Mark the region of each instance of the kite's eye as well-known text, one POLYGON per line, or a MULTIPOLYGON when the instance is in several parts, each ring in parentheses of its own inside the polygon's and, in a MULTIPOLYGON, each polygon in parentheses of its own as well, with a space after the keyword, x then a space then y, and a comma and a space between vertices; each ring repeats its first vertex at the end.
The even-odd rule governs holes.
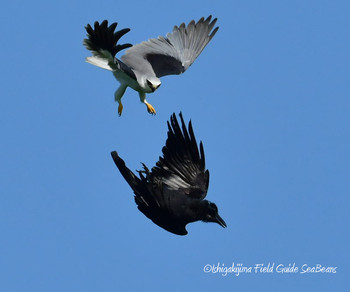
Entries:
POLYGON ((154 87, 152 83, 147 79, 147 83, 150 88, 153 89, 154 87))

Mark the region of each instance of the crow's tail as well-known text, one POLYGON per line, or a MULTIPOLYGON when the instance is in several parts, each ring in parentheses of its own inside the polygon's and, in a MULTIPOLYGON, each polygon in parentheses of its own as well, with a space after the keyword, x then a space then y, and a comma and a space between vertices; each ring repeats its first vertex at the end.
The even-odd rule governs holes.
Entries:
POLYGON ((111 154, 114 161, 120 172, 124 178, 133 190, 134 192, 138 192, 139 190, 140 184, 142 183, 140 179, 134 175, 134 174, 130 169, 126 167, 125 162, 121 159, 116 151, 111 152, 111 154))

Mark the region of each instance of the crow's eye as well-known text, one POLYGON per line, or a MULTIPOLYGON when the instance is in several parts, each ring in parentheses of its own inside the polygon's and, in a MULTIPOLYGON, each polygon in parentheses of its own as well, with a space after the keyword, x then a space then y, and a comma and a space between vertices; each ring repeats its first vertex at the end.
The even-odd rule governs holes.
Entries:
POLYGON ((215 211, 217 212, 218 210, 217 206, 213 203, 210 203, 210 207, 215 211))

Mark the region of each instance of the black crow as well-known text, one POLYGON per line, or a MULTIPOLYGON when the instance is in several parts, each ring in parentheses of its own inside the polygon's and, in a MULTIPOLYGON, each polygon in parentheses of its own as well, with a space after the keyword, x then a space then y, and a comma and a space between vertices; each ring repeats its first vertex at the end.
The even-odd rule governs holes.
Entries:
POLYGON ((156 224, 168 231, 178 235, 185 235, 188 233, 185 227, 189 223, 201 220, 205 222, 215 222, 225 228, 227 223, 218 215, 218 209, 216 205, 204 199, 206 197, 209 183, 209 171, 205 169, 205 159, 203 145, 201 141, 199 149, 195 138, 191 122, 190 120, 187 131, 181 112, 180 115, 182 126, 182 131, 174 113, 171 117, 171 122, 167 122, 168 126, 168 137, 165 145, 162 150, 163 155, 152 169, 151 172, 143 163, 143 170, 139 171, 139 178, 127 168, 124 162, 115 151, 111 152, 112 157, 115 163, 122 175, 134 192, 135 196, 135 201, 139 210, 156 224))

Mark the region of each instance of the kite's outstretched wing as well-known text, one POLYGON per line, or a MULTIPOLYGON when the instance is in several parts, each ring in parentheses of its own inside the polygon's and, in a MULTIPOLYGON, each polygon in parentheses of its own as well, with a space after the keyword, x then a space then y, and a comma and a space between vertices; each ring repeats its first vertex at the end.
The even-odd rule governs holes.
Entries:
POLYGON ((202 17, 197 23, 193 20, 186 26, 183 22, 179 27, 175 26, 172 32, 163 37, 154 38, 133 46, 122 56, 121 60, 129 66, 133 68, 138 68, 142 66, 141 62, 150 63, 157 77, 161 77, 166 75, 179 74, 183 73, 195 60, 200 54, 216 33, 218 31, 218 27, 212 30, 215 25, 217 18, 211 21, 212 16, 209 16, 206 20, 202 17))

